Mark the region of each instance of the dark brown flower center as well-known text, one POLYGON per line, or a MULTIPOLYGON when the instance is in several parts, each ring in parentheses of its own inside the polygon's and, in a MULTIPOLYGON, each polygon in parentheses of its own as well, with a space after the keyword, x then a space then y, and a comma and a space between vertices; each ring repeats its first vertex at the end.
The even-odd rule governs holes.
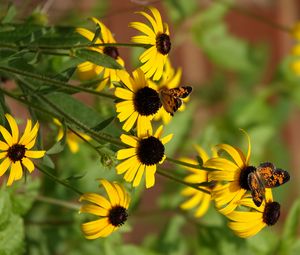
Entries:
POLYGON ((110 209, 108 217, 109 221, 113 226, 118 227, 122 225, 126 222, 128 215, 127 211, 124 207, 120 206, 116 206, 110 209))
POLYGON ((137 150, 137 155, 141 163, 148 166, 156 164, 160 162, 163 158, 165 149, 164 146, 160 140, 155 137, 151 136, 149 137, 141 140, 139 143, 137 150))
POLYGON ((148 116, 156 113, 162 105, 160 100, 159 95, 154 89, 147 87, 145 87, 140 89, 135 93, 134 102, 135 110, 141 115, 148 116))
POLYGON ((103 53, 115 59, 117 59, 119 55, 118 50, 116 47, 112 46, 106 46, 105 48, 104 46, 103 53))
POLYGON ((157 35, 156 40, 156 47, 158 51, 159 52, 164 55, 168 54, 171 49, 171 43, 169 35, 168 35, 164 33, 162 34, 157 35))
POLYGON ((268 204, 267 202, 263 213, 263 222, 270 226, 275 224, 278 220, 280 216, 280 204, 277 202, 269 202, 268 204))
POLYGON ((22 159, 25 155, 25 153, 26 149, 24 145, 16 144, 12 146, 8 149, 7 153, 7 157, 8 156, 10 160, 14 162, 22 160, 22 159))
POLYGON ((250 190, 250 188, 248 184, 248 176, 250 173, 255 171, 257 169, 253 166, 247 166, 246 168, 242 169, 240 174, 239 181, 240 187, 246 190, 250 190))

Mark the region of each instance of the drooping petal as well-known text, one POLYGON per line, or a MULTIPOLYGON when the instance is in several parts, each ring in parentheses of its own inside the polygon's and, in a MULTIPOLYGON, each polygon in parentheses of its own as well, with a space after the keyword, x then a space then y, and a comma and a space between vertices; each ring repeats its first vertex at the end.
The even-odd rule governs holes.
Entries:
POLYGON ((111 205, 114 206, 119 205, 120 201, 120 199, 117 191, 113 185, 111 183, 104 179, 103 179, 100 181, 101 183, 105 189, 110 201, 111 205))
POLYGON ((5 114, 6 119, 7 119, 11 129, 12 139, 12 143, 15 144, 18 142, 19 136, 19 129, 17 124, 14 118, 9 114, 5 114))
POLYGON ((90 204, 86 204, 82 206, 81 205, 80 212, 81 213, 88 213, 98 216, 107 216, 109 211, 106 209, 102 207, 96 205, 90 204))
POLYGON ((1 162, 0 167, 0 176, 1 176, 6 172, 9 167, 11 163, 10 159, 8 158, 6 158, 1 162))
POLYGON ((85 193, 80 197, 79 201, 83 201, 83 200, 91 202, 95 204, 108 210, 111 208, 111 204, 110 203, 106 198, 95 193, 85 193))
POLYGON ((47 151, 31 151, 27 150, 25 153, 25 157, 32 158, 40 158, 44 156, 46 152, 47 151))
POLYGON ((35 167, 34 166, 33 162, 29 159, 25 157, 22 159, 22 164, 27 168, 30 173, 34 170, 35 167))

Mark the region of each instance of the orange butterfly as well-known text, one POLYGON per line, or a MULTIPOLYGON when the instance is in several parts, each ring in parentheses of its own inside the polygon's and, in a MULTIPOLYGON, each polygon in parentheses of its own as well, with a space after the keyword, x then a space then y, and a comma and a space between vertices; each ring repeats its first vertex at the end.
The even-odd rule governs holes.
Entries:
POLYGON ((190 86, 184 86, 170 89, 166 88, 162 88, 159 92, 159 94, 162 105, 167 112, 172 116, 174 115, 174 114, 182 104, 182 100, 181 99, 185 98, 190 95, 192 91, 192 87, 190 86))

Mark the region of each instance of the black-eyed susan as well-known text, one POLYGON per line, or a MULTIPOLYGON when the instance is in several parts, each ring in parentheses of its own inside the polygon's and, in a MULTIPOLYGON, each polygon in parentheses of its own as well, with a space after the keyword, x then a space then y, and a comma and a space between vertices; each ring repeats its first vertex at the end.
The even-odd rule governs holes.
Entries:
MULTIPOLYGON (((72 153, 76 153, 79 151, 79 147, 80 139, 77 135, 72 132, 68 130, 67 129, 66 138, 66 142, 69 148, 72 153)), ((56 139, 58 141, 59 141, 63 138, 64 134, 64 132, 62 124, 58 119, 54 118, 53 120, 55 124, 59 127, 58 133, 56 139)), ((85 139, 89 141, 90 139, 91 141, 91 137, 83 133, 79 132, 80 135, 85 139)))
POLYGON ((103 179, 104 180, 100 180, 101 185, 103 186, 108 196, 109 200, 103 196, 95 193, 85 193, 80 197, 80 201, 87 201, 91 203, 82 205, 79 213, 88 213, 99 217, 99 219, 92 221, 84 223, 81 226, 82 231, 87 239, 94 239, 102 237, 106 237, 116 230, 126 222, 128 215, 128 208, 130 201, 130 196, 125 190, 123 186, 117 183, 108 181, 103 179))
POLYGON ((124 72, 120 74, 120 78, 125 87, 123 88, 116 88, 115 92, 115 96, 123 100, 116 104, 116 110, 118 113, 117 117, 119 118, 120 122, 124 122, 123 127, 124 131, 129 131, 134 125, 137 121, 137 128, 138 136, 142 135, 147 133, 147 130, 152 130, 151 121, 162 105, 159 96, 158 92, 153 88, 151 86, 143 71, 140 69, 136 69, 133 73, 133 77, 131 78, 128 73, 124 72))
MULTIPOLYGON (((211 200, 211 195, 202 191, 195 189, 191 187, 187 187, 182 190, 181 195, 189 198, 179 206, 185 210, 190 210, 196 208, 194 215, 196 217, 200 217, 204 215, 207 211, 209 207, 211 200)), ((208 172, 202 169, 198 169, 189 167, 184 167, 192 173, 183 179, 185 182, 198 184, 204 182, 208 182, 208 172)), ((209 157, 205 151, 200 147, 196 145, 196 148, 198 155, 201 159, 203 163, 207 161, 209 157)), ((186 158, 182 158, 182 161, 192 164, 198 165, 198 162, 192 159, 186 158)), ((205 187, 200 187, 205 190, 207 190, 210 194, 211 188, 205 187)))
POLYGON ((260 207, 257 207, 253 202, 252 197, 245 197, 238 202, 238 205, 246 207, 251 211, 244 211, 246 210, 240 211, 236 210, 226 215, 230 220, 228 224, 229 228, 233 230, 235 234, 242 238, 247 238, 252 236, 256 234, 265 227, 274 225, 278 220, 280 216, 280 203, 273 201, 272 193, 271 189, 266 189, 266 199, 260 207))
POLYGON ((139 58, 142 63, 141 69, 143 70, 147 78, 153 77, 154 80, 159 80, 163 73, 163 68, 166 62, 169 53, 171 48, 171 43, 169 29, 167 24, 162 22, 161 16, 158 10, 153 7, 148 7, 154 17, 143 11, 138 13, 144 16, 150 23, 152 27, 140 22, 130 22, 129 26, 138 30, 145 35, 132 36, 132 41, 136 43, 147 44, 152 45, 146 50, 145 50, 139 58))
POLYGON ((148 130, 148 134, 139 136, 138 137, 122 134, 120 138, 122 142, 131 147, 131 148, 122 149, 117 152, 117 160, 125 160, 118 164, 116 168, 118 174, 124 174, 124 179, 128 182, 133 182, 133 188, 139 185, 141 181, 143 175, 145 174, 146 189, 152 187, 155 183, 155 173, 157 168, 157 164, 161 164, 165 159, 165 149, 164 145, 170 141, 173 135, 171 134, 164 137, 160 138, 162 134, 163 126, 160 126, 156 131, 154 135, 152 135, 152 130, 148 130))
MULTIPOLYGON (((175 71, 175 70, 172 66, 169 60, 167 59, 162 77, 161 78, 157 83, 154 84, 158 86, 158 91, 165 88, 170 89, 176 88, 179 86, 181 79, 182 72, 181 68, 180 68, 175 71)), ((164 124, 168 124, 172 118, 171 114, 166 111, 164 107, 162 107, 157 111, 159 112, 155 115, 154 120, 159 121, 161 118, 164 124)), ((185 105, 183 104, 182 103, 178 110, 182 112, 185 108, 185 105)), ((185 98, 184 101, 188 101, 188 98, 185 98)))
POLYGON ((248 183, 248 174, 252 172, 257 168, 249 165, 250 156, 251 152, 251 146, 250 139, 247 133, 243 132, 246 134, 248 142, 248 151, 245 157, 243 153, 239 148, 226 144, 219 144, 213 148, 218 154, 221 152, 226 152, 229 158, 224 157, 219 155, 210 159, 203 164, 204 167, 212 169, 217 171, 209 171, 209 181, 213 181, 218 183, 218 186, 212 190, 212 197, 215 201, 216 206, 220 212, 226 215, 234 210, 237 206, 239 201, 248 190, 250 190, 248 183))
POLYGON ((2 142, 0 139, 0 159, 3 160, 0 165, 0 177, 10 168, 10 172, 7 184, 9 186, 15 181, 21 179, 23 175, 24 167, 31 173, 34 169, 34 165, 30 158, 39 158, 43 157, 46 151, 40 150, 30 150, 34 147, 39 127, 38 121, 32 129, 32 121, 29 119, 27 122, 23 135, 19 139, 19 129, 17 124, 14 118, 9 114, 4 114, 8 122, 10 127, 11 133, 4 127, 0 124, 0 132, 2 135, 4 140, 2 142))
MULTIPOLYGON (((118 82, 119 80, 118 73, 123 71, 121 70, 114 69, 103 67, 104 66, 99 66, 90 62, 86 61, 78 65, 77 70, 78 75, 80 80, 88 80, 96 77, 102 73, 103 81, 97 86, 97 90, 100 91, 104 89, 105 85, 112 85, 113 82, 118 82)), ((96 38, 95 44, 112 43, 116 43, 116 42, 110 30, 101 22, 97 18, 91 18, 94 23, 99 25, 101 30, 101 38, 96 38)), ((109 56, 116 60, 121 66, 124 66, 124 60, 119 56, 119 52, 116 46, 98 46, 96 47, 90 47, 90 49, 109 56)), ((92 41, 95 35, 94 33, 84 28, 77 28, 76 31, 83 36, 89 40, 92 41)))

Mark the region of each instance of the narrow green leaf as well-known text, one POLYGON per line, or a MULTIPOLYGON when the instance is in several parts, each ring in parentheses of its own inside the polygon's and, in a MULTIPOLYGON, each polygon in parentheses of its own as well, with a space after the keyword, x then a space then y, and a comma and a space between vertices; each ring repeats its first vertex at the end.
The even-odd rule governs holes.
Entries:
POLYGON ((98 23, 97 25, 96 23, 96 30, 93 38, 91 42, 91 44, 97 43, 96 42, 99 37, 101 40, 101 28, 98 23))
POLYGON ((12 212, 11 204, 8 192, 7 191, 4 183, 3 182, 3 187, 1 187, 0 192, 0 216, 1 214, 0 221, 0 233, 2 229, 6 227, 7 223, 12 212))
POLYGON ((297 237, 297 231, 299 230, 300 216, 300 199, 299 199, 295 201, 289 213, 285 223, 283 233, 282 240, 286 241, 295 240, 297 237))
POLYGON ((100 123, 94 127, 92 129, 96 131, 100 131, 107 127, 115 118, 115 116, 111 116, 113 117, 110 117, 100 123))
POLYGON ((88 61, 100 66, 113 69, 123 69, 123 67, 112 58, 109 56, 95 51, 84 49, 79 49, 81 50, 76 50, 74 53, 75 57, 77 57, 85 61, 88 61))
POLYGON ((13 18, 16 16, 17 12, 17 11, 14 5, 12 4, 10 4, 7 11, 5 16, 2 18, 1 23, 8 23, 12 22, 13 18))
POLYGON ((65 147, 66 143, 66 127, 63 123, 63 136, 61 140, 57 142, 48 150, 47 150, 46 154, 50 155, 57 154, 63 151, 65 147))

